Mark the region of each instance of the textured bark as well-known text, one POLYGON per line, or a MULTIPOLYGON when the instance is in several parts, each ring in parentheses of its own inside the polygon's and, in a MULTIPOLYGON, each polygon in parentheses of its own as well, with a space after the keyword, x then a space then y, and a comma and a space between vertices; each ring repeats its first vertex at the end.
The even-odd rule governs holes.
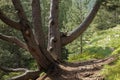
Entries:
POLYGON ((46 42, 45 37, 42 25, 41 11, 40 1, 38 0, 33 0, 32 3, 32 13, 33 21, 34 27, 33 25, 34 28, 35 36, 37 43, 38 44, 41 51, 47 58, 53 62, 53 58, 52 60, 51 55, 47 55, 50 53, 48 53, 45 45, 45 40, 46 42))
POLYGON ((16 29, 19 30, 21 29, 21 25, 19 23, 15 22, 10 19, 0 10, 0 19, 5 23, 11 27, 16 29))
POLYGON ((32 71, 27 71, 23 74, 12 78, 9 80, 31 80, 29 79, 35 80, 39 77, 40 71, 34 71, 30 70, 32 71))
POLYGON ((45 40, 44 36, 45 38, 44 33, 42 27, 42 23, 41 12, 40 1, 38 0, 33 0, 32 3, 32 11, 33 23, 34 25, 35 35, 37 39, 38 43, 40 46, 40 48, 44 49, 45 47, 45 40))
POLYGON ((59 9, 59 0, 51 0, 50 13, 49 29, 48 38, 48 50, 51 54, 55 60, 57 60, 61 58, 61 43, 60 36, 59 25, 58 21, 59 9))
POLYGON ((96 1, 93 8, 89 14, 85 19, 80 25, 79 27, 69 33, 67 33, 69 34, 65 36, 67 37, 63 37, 62 40, 62 44, 63 46, 66 45, 74 40, 79 36, 88 28, 90 23, 92 22, 98 11, 102 2, 101 0, 96 0, 96 1))
POLYGON ((21 68, 16 68, 18 69, 4 67, 0 66, 0 70, 1 70, 5 72, 24 72, 28 70, 29 69, 21 68))
POLYGON ((1 39, 8 42, 15 44, 24 49, 28 51, 28 48, 26 44, 15 37, 11 36, 7 36, 0 33, 0 39, 1 39))
POLYGON ((36 70, 32 71, 34 70, 29 70, 25 68, 19 68, 13 69, 15 68, 9 68, 0 66, 0 70, 1 70, 7 73, 12 72, 23 72, 23 74, 21 74, 21 75, 10 78, 9 80, 29 80, 30 79, 34 80, 38 78, 40 73, 42 72, 38 70, 36 70))
POLYGON ((47 59, 46 55, 43 54, 39 48, 39 47, 35 39, 35 37, 31 28, 31 26, 29 22, 30 21, 28 21, 22 6, 20 0, 12 0, 13 3, 15 8, 16 9, 18 13, 17 13, 19 17, 20 21, 20 23, 22 26, 21 32, 22 32, 24 38, 26 43, 28 46, 28 48, 30 52, 37 62, 39 67, 41 66, 43 69, 47 70, 49 66, 51 63, 49 59, 47 59))

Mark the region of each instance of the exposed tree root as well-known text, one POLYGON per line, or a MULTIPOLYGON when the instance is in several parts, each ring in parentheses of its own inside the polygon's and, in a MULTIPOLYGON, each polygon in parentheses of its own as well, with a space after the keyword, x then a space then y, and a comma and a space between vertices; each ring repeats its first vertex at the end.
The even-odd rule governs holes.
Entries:
POLYGON ((4 67, 2 66, 0 66, 0 70, 1 70, 5 72, 24 72, 28 70, 29 69, 23 68, 16 68, 18 69, 4 67))
POLYGON ((26 69, 24 68, 19 68, 15 69, 11 68, 3 67, 0 66, 0 70, 1 70, 5 72, 23 72, 23 74, 18 76, 13 77, 10 79, 8 80, 27 80, 31 79, 34 80, 39 77, 40 71, 38 70, 35 71, 26 69))
POLYGON ((31 79, 32 80, 36 80, 37 77, 38 79, 40 72, 41 71, 33 71, 29 70, 27 71, 23 74, 22 75, 11 78, 10 80, 27 80, 31 79))
POLYGON ((78 62, 74 63, 64 62, 58 65, 60 66, 56 67, 51 67, 47 73, 48 74, 42 75, 44 76, 39 77, 40 72, 39 70, 35 71, 29 70, 24 68, 12 69, 13 68, 0 67, 0 69, 6 72, 24 72, 23 74, 15 77, 13 77, 9 80, 30 80, 28 79, 37 80, 35 79, 40 80, 104 80, 104 76, 100 74, 100 72, 103 67, 103 65, 110 64, 116 60, 117 60, 116 54, 115 56, 111 56, 107 58, 96 60, 91 60, 82 62, 78 62))
POLYGON ((43 77, 38 78, 37 80, 104 80, 104 76, 100 74, 100 72, 104 65, 109 64, 110 64, 116 60, 117 60, 117 57, 115 56, 110 56, 110 57, 102 59, 96 60, 92 60, 78 63, 77 61, 77 63, 73 63, 65 62, 61 64, 59 64, 59 68, 54 68, 50 70, 52 71, 50 71, 43 77))

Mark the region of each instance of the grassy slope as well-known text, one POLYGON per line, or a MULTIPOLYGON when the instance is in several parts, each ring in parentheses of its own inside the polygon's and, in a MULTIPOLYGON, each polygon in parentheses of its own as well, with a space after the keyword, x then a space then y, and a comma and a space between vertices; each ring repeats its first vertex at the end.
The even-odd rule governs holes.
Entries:
POLYGON ((78 60, 76 61, 83 60, 87 60, 92 58, 96 58, 96 59, 105 57, 112 54, 113 52, 114 54, 117 52, 114 52, 120 48, 120 25, 117 26, 113 28, 111 28, 107 30, 100 31, 96 33, 92 34, 94 35, 92 36, 90 41, 84 46, 84 50, 83 54, 73 54, 69 55, 68 59, 70 60, 68 61, 74 61, 78 60))
MULTIPOLYGON (((70 60, 67 60, 71 62, 75 61, 79 61, 84 60, 94 59, 103 58, 110 55, 120 53, 120 25, 119 25, 115 27, 110 29, 101 31, 93 34, 93 35, 89 43, 84 46, 85 49, 84 50, 83 54, 73 54, 69 55, 68 59, 70 60)), ((106 65, 102 72, 103 74, 107 76, 106 79, 107 80, 120 80, 120 69, 119 71, 120 67, 120 59, 113 64, 115 65, 109 66, 106 65)))

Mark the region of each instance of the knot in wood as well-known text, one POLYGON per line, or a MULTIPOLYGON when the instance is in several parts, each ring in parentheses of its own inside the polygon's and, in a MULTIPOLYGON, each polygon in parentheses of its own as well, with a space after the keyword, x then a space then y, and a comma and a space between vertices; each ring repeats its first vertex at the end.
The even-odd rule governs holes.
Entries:
POLYGON ((49 52, 52 52, 53 51, 53 47, 51 45, 48 49, 49 52))
POLYGON ((55 23, 53 19, 50 19, 50 25, 54 25, 55 23))
POLYGON ((51 42, 57 42, 57 39, 55 37, 51 37, 51 42))
POLYGON ((25 32, 26 35, 29 35, 30 33, 27 29, 25 32))

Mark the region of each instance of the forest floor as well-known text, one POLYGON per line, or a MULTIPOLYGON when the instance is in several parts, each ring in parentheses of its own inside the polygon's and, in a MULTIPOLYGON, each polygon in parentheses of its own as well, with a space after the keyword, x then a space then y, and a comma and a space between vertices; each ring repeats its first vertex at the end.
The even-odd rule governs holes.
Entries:
MULTIPOLYGON (((68 72, 70 70, 68 69, 75 71, 76 70, 79 72, 76 72, 76 76, 78 79, 79 80, 104 80, 105 76, 106 75, 102 75, 101 70, 103 69, 104 65, 112 65, 112 64, 116 59, 117 61, 117 57, 115 56, 111 56, 103 59, 97 59, 81 62, 72 63, 68 63, 66 64, 70 67, 67 67, 68 72)), ((65 67, 66 69, 66 66, 65 67)))
POLYGON ((97 59, 81 62, 77 62, 73 63, 65 62, 64 63, 59 65, 61 69, 57 69, 53 72, 55 73, 51 73, 55 76, 52 76, 52 78, 47 77, 49 76, 44 77, 44 79, 39 78, 39 79, 36 80, 104 80, 105 76, 106 75, 102 75, 101 70, 103 69, 104 65, 112 65, 112 64, 116 59, 117 61, 117 59, 116 55, 113 56, 107 57, 103 59, 97 59))

